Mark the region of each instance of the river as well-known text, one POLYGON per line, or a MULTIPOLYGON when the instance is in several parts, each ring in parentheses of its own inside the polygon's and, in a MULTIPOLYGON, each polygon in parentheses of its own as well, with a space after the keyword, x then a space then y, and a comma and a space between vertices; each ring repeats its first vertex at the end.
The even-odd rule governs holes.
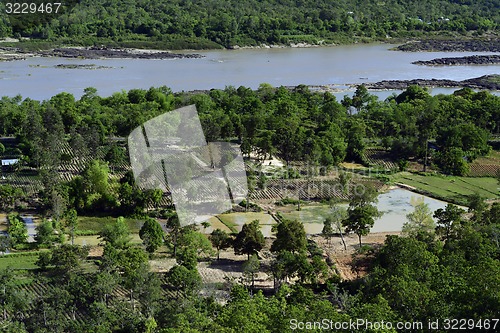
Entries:
MULTIPOLYGON (((129 59, 102 59, 98 60, 36 57, 18 61, 0 62, 0 96, 13 96, 18 94, 35 99, 46 99, 61 92, 70 92, 78 98, 83 94, 83 89, 91 86, 97 88, 99 96, 108 96, 117 91, 165 85, 176 91, 203 90, 231 85, 236 87, 243 85, 254 89, 265 82, 275 86, 286 85, 337 85, 341 90, 347 84, 356 84, 396 79, 435 78, 441 79, 462 80, 489 74, 500 73, 500 65, 435 67, 418 66, 410 63, 417 60, 428 60, 441 57, 466 56, 476 54, 495 54, 490 52, 409 52, 389 51, 396 45, 384 44, 363 44, 359 45, 307 48, 283 48, 199 51, 206 58, 198 59, 179 59, 157 60, 129 59), (111 68, 103 69, 80 69, 54 68, 59 64, 92 64, 111 68)), ((391 90, 377 93, 382 99, 391 94, 391 90)), ((338 92, 337 97, 341 98, 345 92, 338 92)))

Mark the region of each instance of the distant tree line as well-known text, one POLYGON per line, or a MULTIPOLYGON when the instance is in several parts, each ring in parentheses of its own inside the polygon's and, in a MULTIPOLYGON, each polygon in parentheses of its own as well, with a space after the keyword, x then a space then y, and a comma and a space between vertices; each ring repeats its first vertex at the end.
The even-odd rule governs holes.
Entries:
POLYGON ((459 33, 474 31, 479 34, 498 29, 500 18, 497 1, 457 1, 452 0, 398 1, 394 0, 380 1, 365 0, 349 1, 345 0, 335 1, 249 0, 237 2, 228 0, 220 1, 195 0, 191 1, 178 0, 146 1, 84 0, 61 15, 52 15, 50 21, 40 14, 38 19, 25 19, 20 15, 14 18, 5 14, 4 4, 0 4, 0 37, 29 37, 50 41, 59 40, 90 45, 105 42, 124 45, 131 41, 151 47, 164 45, 180 48, 206 47, 287 43, 292 42, 307 42, 316 43, 320 41, 351 42, 359 38, 372 39, 384 39, 388 37, 413 37, 437 31, 447 31, 459 33))

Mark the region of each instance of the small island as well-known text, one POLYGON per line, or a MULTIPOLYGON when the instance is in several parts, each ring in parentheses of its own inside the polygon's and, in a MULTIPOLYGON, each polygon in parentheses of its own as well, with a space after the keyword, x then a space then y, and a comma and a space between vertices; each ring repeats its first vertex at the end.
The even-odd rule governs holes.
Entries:
POLYGON ((366 83, 365 86, 368 89, 384 90, 385 89, 405 89, 412 85, 415 85, 427 87, 454 87, 478 89, 496 90, 500 90, 500 75, 495 74, 493 75, 487 75, 475 78, 468 79, 460 81, 457 81, 445 79, 423 79, 401 80, 385 80, 374 83, 366 83))
POLYGON ((485 65, 500 64, 500 55, 472 55, 474 56, 454 57, 450 57, 438 58, 426 61, 418 61, 412 62, 412 64, 430 66, 447 66, 470 65, 485 65))

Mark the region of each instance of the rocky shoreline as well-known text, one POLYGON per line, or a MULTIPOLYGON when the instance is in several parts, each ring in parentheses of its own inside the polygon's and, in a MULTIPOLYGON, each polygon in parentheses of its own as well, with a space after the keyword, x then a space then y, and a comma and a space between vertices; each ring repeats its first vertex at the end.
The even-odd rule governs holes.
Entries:
POLYGON ((454 40, 437 40, 433 39, 408 42, 395 48, 395 50, 408 52, 431 51, 456 52, 500 52, 500 39, 496 38, 490 39, 476 39, 454 40))
POLYGON ((403 90, 412 85, 416 85, 426 87, 455 87, 462 88, 466 87, 474 89, 500 90, 500 75, 495 74, 493 75, 487 75, 476 78, 473 78, 461 81, 448 80, 444 79, 424 79, 402 80, 385 80, 374 83, 366 83, 365 86, 367 89, 382 90, 394 89, 403 90))
POLYGON ((86 59, 125 59, 170 59, 193 58, 203 58, 204 56, 197 54, 191 54, 175 53, 163 51, 127 49, 118 49, 103 47, 90 47, 88 48, 57 48, 49 50, 30 52, 26 52, 16 48, 0 48, 0 51, 4 51, 0 55, 0 60, 8 61, 9 60, 22 60, 28 57, 38 56, 47 57, 77 58, 86 59))
POLYGON ((500 64, 500 55, 472 55, 474 56, 456 57, 452 57, 438 58, 427 61, 418 61, 412 62, 412 64, 430 66, 446 66, 469 65, 485 65, 500 64))

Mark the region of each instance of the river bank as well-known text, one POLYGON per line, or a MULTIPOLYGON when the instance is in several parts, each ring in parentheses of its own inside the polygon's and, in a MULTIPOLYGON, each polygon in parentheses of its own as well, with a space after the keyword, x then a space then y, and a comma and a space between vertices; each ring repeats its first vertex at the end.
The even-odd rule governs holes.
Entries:
POLYGON ((171 59, 194 58, 203 58, 203 56, 199 54, 181 53, 173 53, 169 51, 146 50, 132 49, 119 49, 104 47, 80 47, 56 48, 49 50, 31 51, 27 52, 19 48, 4 47, 0 49, 0 60, 5 60, 9 61, 14 60, 23 60, 29 57, 41 56, 42 57, 53 57, 87 59, 171 59))
MULTIPOLYGON (((194 47, 183 49, 168 49, 159 45, 149 44, 145 45, 139 44, 134 47, 130 45, 109 45, 104 43, 100 46, 62 46, 56 43, 41 43, 29 41, 17 41, 10 39, 2 41, 0 49, 0 61, 24 60, 34 56, 91 59, 167 59, 190 58, 200 58, 204 56, 193 52, 200 50, 214 50, 219 49, 223 46, 216 44, 208 48, 204 47, 200 48, 194 47), (174 54, 173 50, 179 52, 174 54)), ((462 39, 444 40, 431 38, 414 41, 400 38, 381 40, 357 40, 350 43, 336 43, 319 39, 316 43, 300 42, 283 44, 235 45, 225 48, 229 50, 259 49, 316 48, 362 44, 384 44, 389 43, 401 45, 395 47, 391 50, 410 52, 432 51, 457 52, 500 52, 500 39, 492 37, 488 39, 462 39)))

